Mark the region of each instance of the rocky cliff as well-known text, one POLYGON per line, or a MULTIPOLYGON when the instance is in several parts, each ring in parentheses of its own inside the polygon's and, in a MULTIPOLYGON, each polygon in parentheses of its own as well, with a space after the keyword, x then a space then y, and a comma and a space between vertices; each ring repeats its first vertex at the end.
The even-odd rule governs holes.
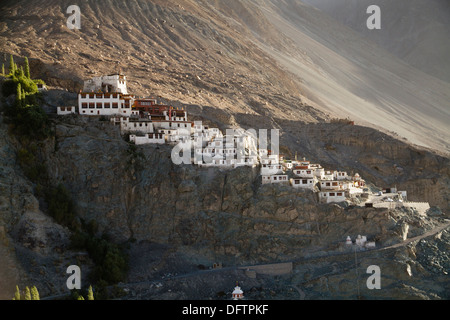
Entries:
MULTIPOLYGON (((120 136, 119 128, 97 118, 85 118, 74 116, 55 120, 55 137, 46 141, 38 152, 47 166, 49 178, 55 184, 62 183, 67 187, 76 205, 77 216, 85 222, 96 221, 99 235, 106 234, 117 243, 132 241, 130 281, 156 279, 166 272, 192 272, 198 264, 210 266, 214 263, 221 263, 226 267, 284 261, 297 261, 299 269, 292 281, 300 281, 313 297, 321 290, 313 280, 323 267, 324 260, 307 262, 311 273, 304 274, 302 259, 327 256, 331 253, 328 261, 335 261, 333 254, 342 253, 342 244, 347 236, 365 235, 379 247, 395 245, 404 239, 420 235, 440 225, 444 216, 438 209, 435 216, 420 216, 412 209, 394 210, 318 204, 316 195, 309 191, 296 190, 288 186, 262 185, 258 169, 245 167, 232 170, 206 169, 191 165, 174 165, 171 160, 171 146, 132 146, 120 136), (162 246, 166 253, 160 256, 157 272, 144 267, 152 264, 141 257, 149 255, 158 256, 156 251, 148 250, 146 243, 162 246)), ((4 174, 3 238, 7 239, 5 250, 11 249, 10 257, 15 261, 8 270, 15 273, 20 282, 34 281, 43 285, 42 294, 48 295, 64 292, 65 267, 69 264, 81 262, 88 269, 92 264, 79 253, 71 251, 68 246, 69 230, 58 225, 41 210, 46 211, 34 194, 35 186, 26 179, 15 162, 17 149, 20 145, 4 131, 4 169, 16 174, 4 174)), ((328 281, 346 282, 345 277, 351 277, 344 267, 328 281)), ((409 294, 396 284, 397 297, 409 294)), ((347 142, 349 155, 352 148, 359 149, 347 142)), ((145 290, 139 296, 157 293, 145 290)), ((386 257, 380 253, 376 258, 385 261, 386 257)), ((431 298, 443 297, 441 293, 435 293, 431 298)), ((441 257, 439 251, 436 255, 445 263, 446 259, 441 257)), ((386 156, 385 150, 380 149, 381 155, 386 156)))

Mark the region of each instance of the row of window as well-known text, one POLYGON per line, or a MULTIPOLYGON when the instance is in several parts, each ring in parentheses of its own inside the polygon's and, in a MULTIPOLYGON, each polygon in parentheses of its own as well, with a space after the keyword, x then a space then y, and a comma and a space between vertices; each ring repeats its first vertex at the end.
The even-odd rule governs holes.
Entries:
MULTIPOLYGON (((343 193, 341 192, 333 193, 335 192, 331 192, 327 195, 331 197, 338 196, 343 196, 343 193)), ((323 193, 324 196, 326 196, 326 193, 323 193)))
MULTIPOLYGON (((308 180, 304 179, 302 180, 294 180, 294 184, 298 185, 299 184, 308 184, 308 180)), ((313 183, 314 182, 310 181, 309 184, 313 183)))
POLYGON ((105 98, 107 99, 111 98, 116 99, 120 96, 116 93, 114 94, 110 94, 106 93, 104 94, 96 93, 92 93, 88 94, 81 94, 81 98, 84 99, 88 98, 91 99, 98 98, 96 99, 101 99, 105 98))
POLYGON ((100 108, 105 108, 107 109, 112 107, 113 108, 119 108, 118 103, 82 103, 82 108, 84 109, 91 108, 89 109, 100 108))

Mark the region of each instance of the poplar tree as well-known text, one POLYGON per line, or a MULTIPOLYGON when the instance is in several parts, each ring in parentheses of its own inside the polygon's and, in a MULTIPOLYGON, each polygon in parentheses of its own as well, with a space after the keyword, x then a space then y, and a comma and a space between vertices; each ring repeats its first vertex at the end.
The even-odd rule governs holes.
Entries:
POLYGON ((15 66, 14 59, 11 53, 10 57, 10 61, 9 70, 10 74, 14 75, 15 71, 15 66))
POLYGON ((37 286, 33 286, 31 289, 31 300, 40 300, 39 292, 38 291, 36 287, 37 286))
POLYGON ((16 289, 15 294, 13 300, 21 300, 21 297, 19 288, 16 284, 16 289))
POLYGON ((29 287, 27 286, 25 289, 25 300, 31 300, 31 295, 29 287))
POLYGON ((16 102, 18 107, 20 107, 22 102, 22 93, 21 84, 19 83, 17 84, 16 97, 16 102))
POLYGON ((25 57, 25 68, 24 73, 26 78, 31 79, 29 65, 28 59, 29 58, 25 57))
POLYGON ((89 300, 94 300, 93 289, 92 291, 92 286, 89 286, 87 298, 89 300))

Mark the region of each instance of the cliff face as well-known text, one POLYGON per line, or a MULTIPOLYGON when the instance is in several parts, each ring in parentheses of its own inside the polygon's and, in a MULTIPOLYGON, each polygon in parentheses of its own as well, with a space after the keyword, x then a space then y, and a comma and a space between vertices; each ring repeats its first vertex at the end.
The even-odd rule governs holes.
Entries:
MULTIPOLYGON (((78 208, 78 214, 86 221, 93 219, 99 223, 100 231, 113 235, 117 241, 133 238, 139 241, 145 240, 160 243, 199 248, 224 260, 237 254, 243 262, 276 260, 282 257, 295 257, 302 248, 319 246, 338 241, 347 233, 367 233, 385 240, 393 234, 383 234, 390 220, 388 210, 370 209, 356 209, 345 210, 339 206, 318 205, 316 195, 309 191, 298 191, 289 186, 261 185, 260 169, 243 167, 233 170, 222 170, 215 168, 202 168, 192 165, 174 165, 171 159, 172 147, 147 145, 132 148, 121 137, 117 127, 97 119, 78 119, 73 124, 61 123, 56 126, 56 149, 49 154, 50 175, 57 182, 62 182, 70 189, 78 208)), ((369 167, 373 163, 362 159, 363 164, 369 167)))
MULTIPOLYGON (((316 280, 324 266, 337 259, 333 254, 342 253, 342 244, 347 236, 365 235, 379 246, 390 246, 433 229, 438 225, 442 216, 420 216, 412 209, 398 210, 351 207, 318 204, 313 192, 296 190, 289 186, 261 185, 259 170, 245 167, 232 170, 206 169, 191 165, 174 165, 171 160, 171 146, 131 146, 120 136, 119 128, 96 118, 67 117, 56 121, 56 136, 42 144, 40 152, 53 184, 63 183, 70 191, 77 208, 77 215, 86 222, 97 221, 99 234, 107 234, 116 242, 135 240, 131 250, 132 258, 130 281, 138 279, 158 279, 165 270, 180 271, 195 268, 197 261, 206 266, 218 261, 226 266, 243 265, 281 261, 298 261, 310 257, 331 255, 323 260, 298 263, 290 281, 304 285, 311 297, 320 297, 323 283, 316 280), (148 268, 149 260, 139 261, 149 253, 144 249, 146 243, 170 249, 159 257, 153 250, 151 256, 158 261, 158 273, 148 268)), ((39 283, 42 296, 65 292, 65 269, 68 265, 81 263, 89 269, 90 262, 68 247, 69 232, 43 213, 33 192, 34 186, 25 178, 15 162, 19 145, 4 132, 2 158, 9 173, 2 176, 2 184, 5 188, 2 215, 4 245, 2 250, 9 252, 10 266, 1 272, 15 275, 9 284, 12 290, 17 283, 39 283)), ((329 278, 329 286, 345 286, 345 277, 353 279, 344 263, 338 273, 329 278)), ((380 253, 372 258, 381 263, 388 263, 390 272, 406 267, 405 260, 390 265, 384 255, 380 253)), ((206 298, 210 293, 201 296, 192 295, 183 289, 185 285, 169 289, 186 298, 206 298)), ((397 297, 402 297, 410 293, 396 282, 397 297)), ((439 266, 446 263, 438 248, 435 254, 439 266)), ((138 296, 150 297, 160 291, 143 291, 138 296)), ((423 255, 419 258, 427 262, 434 255, 423 255)), ((280 289, 278 297, 289 297, 287 293, 280 289)), ((334 295, 342 298, 353 296, 353 291, 348 295, 334 295)), ((415 286, 423 287, 421 282, 415 278, 415 286)), ((177 296, 167 293, 168 298, 177 296)))

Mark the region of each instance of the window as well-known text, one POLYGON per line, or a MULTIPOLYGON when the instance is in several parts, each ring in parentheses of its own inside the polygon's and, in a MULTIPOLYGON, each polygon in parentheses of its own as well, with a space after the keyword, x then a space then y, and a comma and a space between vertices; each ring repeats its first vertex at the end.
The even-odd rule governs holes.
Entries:
POLYGON ((88 106, 88 104, 86 103, 82 103, 82 108, 87 108, 88 106))
POLYGON ((329 193, 330 198, 331 197, 334 197, 335 195, 335 193, 329 193))
POLYGON ((111 104, 109 103, 104 103, 104 108, 110 108, 111 104))
POLYGON ((102 108, 102 103, 97 103, 96 106, 96 108, 102 108))
POLYGON ((340 191, 338 194, 337 192, 337 196, 342 196, 342 193, 340 191))
POLYGON ((302 180, 302 184, 307 184, 307 180, 302 180))
POLYGON ((98 99, 102 99, 103 95, 101 94, 96 94, 96 98, 98 99))
POLYGON ((300 181, 299 180, 295 180, 295 184, 300 184, 300 181))
POLYGON ((60 107, 60 109, 61 111, 65 111, 65 107, 60 107))
POLYGON ((118 103, 113 103, 112 106, 112 108, 118 108, 118 103))
POLYGON ((84 99, 86 98, 86 94, 81 94, 81 98, 84 99))
POLYGON ((328 182, 327 181, 326 186, 330 186, 330 183, 328 182))
POLYGON ((95 103, 89 103, 89 108, 95 108, 95 103))

